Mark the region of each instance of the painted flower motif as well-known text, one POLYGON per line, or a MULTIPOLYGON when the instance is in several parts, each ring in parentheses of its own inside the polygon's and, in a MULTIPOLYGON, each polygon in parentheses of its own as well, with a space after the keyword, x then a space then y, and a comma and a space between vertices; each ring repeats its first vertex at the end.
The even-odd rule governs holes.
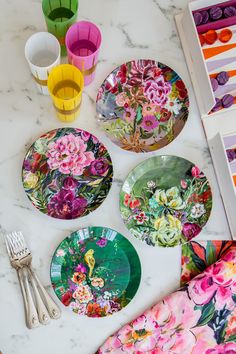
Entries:
POLYGON ((103 295, 103 297, 106 301, 107 300, 111 299, 112 295, 110 292, 106 291, 105 291, 103 295))
POLYGON ((108 160, 106 158, 102 157, 99 158, 91 162, 90 169, 90 170, 93 175, 104 176, 108 170, 109 168, 108 160))
POLYGON ((180 242, 182 234, 182 225, 180 220, 173 216, 169 214, 165 217, 166 216, 158 217, 154 223, 154 227, 157 231, 155 235, 155 238, 158 243, 159 244, 164 247, 169 246, 174 246, 178 244, 180 242))
POLYGON ((160 331, 157 324, 155 320, 149 316, 148 317, 143 315, 129 325, 126 326, 125 329, 118 334, 119 345, 125 353, 131 353, 144 352, 151 351, 155 349, 158 338, 160 331))
POLYGON ((122 107, 126 106, 125 105, 125 104, 129 104, 129 99, 126 93, 124 92, 119 93, 116 97, 116 102, 117 106, 122 107))
POLYGON ((86 199, 82 197, 76 197, 73 191, 69 190, 66 190, 62 189, 62 190, 52 196, 47 206, 48 214, 49 215, 56 218, 67 219, 72 219, 80 216, 84 213, 86 209, 87 203, 86 199))
MULTIPOLYGON (((162 354, 166 353, 187 354, 192 352, 196 343, 196 339, 192 329, 197 322, 201 314, 200 310, 194 311, 191 302, 185 293, 177 292, 171 296, 167 297, 161 302, 130 323, 126 325, 114 335, 108 338, 100 349, 99 353, 115 353, 119 354, 124 353, 128 354, 139 353, 162 354)), ((211 339, 209 334, 213 335, 213 331, 208 330, 208 343, 211 339)))
POLYGON ((131 195, 126 193, 124 197, 124 204, 125 206, 129 206, 129 204, 132 199, 131 195))
POLYGON ((78 181, 72 177, 68 176, 70 177, 66 177, 63 182, 63 188, 67 190, 74 190, 78 185, 78 181))
POLYGON ((118 91, 118 83, 116 79, 114 83, 114 79, 112 83, 109 82, 109 80, 106 80, 105 87, 105 91, 107 91, 113 94, 116 94, 118 91))
POLYGON ((23 179, 24 177, 24 186, 28 189, 32 189, 36 187, 39 179, 37 175, 36 174, 29 171, 30 172, 24 173, 23 179))
POLYGON ((142 106, 142 115, 145 116, 155 115, 159 110, 159 107, 154 104, 150 103, 147 103, 142 106))
POLYGON ((228 324, 226 330, 226 339, 228 339, 232 336, 235 335, 236 331, 236 306, 235 308, 231 313, 229 316, 228 320, 228 324))
POLYGON ((188 288, 188 291, 195 304, 200 305, 204 305, 210 302, 218 288, 217 284, 213 281, 212 277, 204 277, 206 276, 199 277, 198 275, 197 279, 191 281, 188 288))
POLYGON ((61 173, 66 174, 81 175, 86 167, 89 166, 94 159, 94 155, 92 151, 86 151, 87 146, 82 138, 71 133, 70 134, 63 136, 59 138, 54 142, 50 142, 46 156, 49 157, 47 161, 50 169, 54 170, 58 169, 61 173))
POLYGON ((168 122, 171 117, 171 112, 166 109, 167 108, 162 108, 160 112, 160 122, 168 122))
POLYGON ((137 60, 139 61, 134 61, 132 62, 132 66, 127 80, 126 85, 131 87, 136 86, 136 87, 143 84, 144 83, 148 80, 153 80, 157 78, 161 75, 161 69, 157 67, 155 61, 145 60, 137 60))
POLYGON ((147 187, 150 189, 154 189, 156 187, 156 183, 155 182, 151 180, 152 181, 148 181, 147 183, 147 187))
POLYGON ((164 76, 160 75, 154 80, 149 80, 145 82, 144 91, 144 93, 149 100, 153 103, 158 105, 162 108, 164 108, 168 100, 168 95, 171 91, 171 85, 170 83, 165 81, 164 76))
POLYGON ((106 246, 108 242, 109 241, 105 238, 100 238, 96 243, 98 246, 102 248, 106 246))
POLYGON ((121 84, 125 84, 127 80, 127 66, 128 65, 124 64, 120 66, 120 70, 117 72, 116 76, 117 80, 118 78, 121 84))
POLYGON ((101 306, 97 303, 93 303, 89 302, 87 306, 86 311, 88 317, 101 317, 101 316, 104 311, 103 307, 102 309, 101 306))
POLYGON ((86 267, 81 263, 77 265, 75 269, 76 272, 82 273, 86 273, 87 271, 86 267))
POLYGON ((79 285, 73 294, 73 298, 79 301, 79 303, 83 303, 85 304, 92 300, 93 298, 93 296, 90 287, 87 285, 79 285))
POLYGON ((180 183, 182 188, 184 189, 188 188, 186 187, 188 186, 186 181, 185 180, 181 180, 181 182, 180 183))
POLYGON ((62 303, 66 306, 69 306, 71 302, 72 298, 72 293, 69 291, 66 292, 66 293, 62 295, 61 299, 62 303))
POLYGON ((97 98, 97 100, 101 100, 103 96, 104 92, 104 88, 101 86, 98 91, 97 98))
POLYGON ((86 304, 82 304, 77 301, 74 301, 69 304, 71 305, 69 305, 73 312, 77 313, 78 315, 82 315, 82 316, 86 314, 87 305, 86 304))
POLYGON ((92 137, 93 140, 93 137, 89 132, 81 130, 83 131, 79 132, 81 133, 81 136, 84 142, 85 141, 86 142, 92 137))
POLYGON ((129 206, 131 210, 133 210, 137 208, 141 205, 140 201, 138 199, 134 199, 130 201, 129 206))
POLYGON ((209 354, 235 354, 236 352, 236 344, 235 342, 231 342, 229 343, 225 343, 216 345, 214 348, 210 349, 209 349, 204 353, 209 354))
POLYGON ((186 98, 188 94, 187 91, 187 90, 183 81, 181 80, 177 80, 176 83, 176 87, 179 93, 179 98, 182 100, 186 98))
POLYGON ((204 305, 210 302, 214 296, 215 300, 215 305, 216 309, 220 310, 225 307, 233 311, 235 304, 232 298, 232 291, 234 291, 235 261, 235 251, 234 253, 234 261, 224 261, 218 262, 208 267, 204 275, 200 274, 192 280, 189 286, 188 291, 190 295, 194 302, 198 305, 204 305))
POLYGON ((145 213, 146 212, 140 212, 139 214, 135 215, 134 214, 134 219, 136 220, 138 225, 140 225, 144 223, 144 222, 148 220, 148 218, 145 213))
POLYGON ((77 284, 82 284, 86 279, 86 275, 82 272, 76 272, 73 274, 72 281, 77 284))
POLYGON ((167 208, 175 210, 180 210, 184 209, 186 205, 182 198, 181 198, 179 189, 177 187, 173 187, 164 191, 166 190, 157 189, 154 195, 154 196, 158 204, 161 206, 167 207, 167 208))
POLYGON ((153 197, 149 199, 148 204, 151 209, 156 210, 162 210, 162 208, 158 202, 155 197, 153 197))
POLYGON ((172 295, 166 297, 164 301, 159 303, 151 309, 150 314, 156 321, 157 325, 160 329, 160 333, 157 339, 157 348, 163 351, 163 353, 176 353, 180 354, 182 353, 186 354, 191 352, 196 343, 196 339, 192 330, 200 317, 202 311, 198 310, 194 310, 193 306, 186 293, 177 292, 172 295), (177 309, 181 309, 181 311, 177 309))
POLYGON ((205 204, 197 203, 192 207, 191 212, 191 217, 195 219, 195 218, 199 218, 206 213, 206 211, 204 205, 205 204))
POLYGON ((46 139, 40 138, 42 139, 38 139, 35 143, 35 149, 38 153, 42 155, 46 155, 47 149, 48 151, 48 146, 47 139, 46 139))
POLYGON ((193 238, 197 236, 201 231, 202 230, 200 226, 198 224, 188 223, 184 223, 183 226, 182 232, 183 234, 189 242, 192 238, 193 238))
POLYGON ((104 286, 104 280, 101 278, 92 278, 91 281, 91 285, 94 287, 103 288, 104 286))
POLYGON ((192 167, 191 172, 193 177, 197 178, 201 178, 205 177, 204 175, 197 166, 193 166, 195 167, 192 167))
POLYGON ((133 123, 134 120, 136 116, 136 111, 132 108, 126 108, 124 113, 123 115, 123 119, 125 120, 129 123, 133 123))
POLYGON ((97 299, 97 303, 103 310, 104 308, 107 314, 109 312, 111 307, 110 305, 110 301, 108 300, 106 300, 102 297, 98 297, 97 299))
POLYGON ((128 207, 132 210, 136 209, 137 208, 141 205, 140 201, 137 199, 132 199, 132 196, 130 194, 126 194, 124 198, 124 205, 128 207))
POLYGON ((174 100, 169 99, 166 104, 165 107, 167 110, 175 114, 176 115, 178 115, 182 107, 182 105, 179 101, 178 99, 174 99, 174 100))
POLYGON ((58 249, 56 253, 56 256, 59 257, 64 257, 66 253, 65 252, 63 249, 58 249))
POLYGON ((140 126, 145 130, 149 132, 158 127, 159 123, 159 122, 156 117, 151 115, 146 115, 148 116, 144 116, 143 118, 140 126))

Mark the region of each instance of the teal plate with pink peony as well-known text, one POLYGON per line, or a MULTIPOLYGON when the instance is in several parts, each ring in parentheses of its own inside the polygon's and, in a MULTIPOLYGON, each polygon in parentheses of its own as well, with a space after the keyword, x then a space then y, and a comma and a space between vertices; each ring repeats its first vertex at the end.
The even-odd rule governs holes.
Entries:
POLYGON ((123 236, 117 232, 111 229, 103 227, 89 227, 74 232, 68 237, 63 240, 57 248, 53 256, 51 264, 51 280, 54 291, 62 303, 67 306, 76 314, 81 316, 96 317, 105 317, 113 314, 119 311, 127 305, 134 297, 139 287, 141 276, 141 264, 137 252, 129 241, 123 236))
POLYGON ((156 156, 144 161, 131 171, 124 183, 120 195, 120 211, 125 224, 132 234, 139 239, 151 246, 172 247, 177 245, 186 243, 198 235, 209 219, 212 207, 212 195, 209 183, 203 172, 201 172, 199 168, 189 161, 180 157, 167 155, 156 156))
POLYGON ((25 157, 23 162, 22 175, 23 186, 29 199, 36 208, 42 212, 52 217, 60 219, 75 219, 86 215, 98 208, 100 204, 104 201, 110 189, 112 182, 113 170, 111 158, 105 146, 93 135, 86 131, 75 128, 59 128, 51 131, 43 135, 32 144, 25 157))
POLYGON ((105 80, 98 91, 96 106, 98 119, 103 129, 111 140, 120 147, 128 151, 132 151, 137 153, 154 151, 162 148, 172 142, 179 134, 182 130, 187 120, 189 112, 189 99, 187 90, 182 80, 176 72, 169 67, 159 62, 152 60, 134 60, 126 63, 113 70, 105 80))

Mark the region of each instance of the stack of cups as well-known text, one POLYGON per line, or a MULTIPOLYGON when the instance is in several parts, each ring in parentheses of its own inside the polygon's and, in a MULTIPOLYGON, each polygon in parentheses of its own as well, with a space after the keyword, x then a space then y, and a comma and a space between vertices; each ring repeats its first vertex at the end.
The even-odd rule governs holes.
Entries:
POLYGON ((49 94, 47 86, 48 75, 52 69, 60 64, 60 45, 57 39, 51 34, 47 32, 39 32, 32 35, 27 41, 25 47, 25 56, 30 68, 33 77, 35 81, 39 91, 43 94, 47 95, 49 94))
POLYGON ((82 95, 84 84, 84 79, 82 73, 75 67, 69 64, 63 64, 54 68, 51 72, 48 79, 48 88, 53 101, 54 108, 56 109, 57 115, 59 119, 64 122, 70 122, 75 120, 76 116, 80 110, 82 95))
POLYGON ((46 95, 50 94, 59 119, 64 122, 70 122, 75 120, 77 114, 79 113, 84 85, 89 85, 94 79, 102 38, 99 28, 94 24, 88 21, 82 21, 75 23, 77 17, 78 7, 78 0, 42 0, 42 7, 49 33, 47 32, 38 32, 31 36, 27 41, 25 47, 25 56, 30 68, 33 77, 40 92, 46 95), (60 65, 60 56, 67 53, 69 64, 60 65))
POLYGON ((45 20, 47 26, 48 32, 52 33, 58 40, 61 46, 62 55, 66 55, 65 38, 67 31, 72 24, 76 22, 78 11, 78 0, 42 0, 42 8, 45 20))
POLYGON ((86 21, 81 21, 72 25, 67 32, 65 41, 66 45, 68 58, 68 62, 77 67, 83 73, 84 77, 85 85, 89 85, 93 80, 95 76, 96 65, 97 65, 100 47, 102 38, 101 33, 98 27, 94 24, 90 22, 86 21))

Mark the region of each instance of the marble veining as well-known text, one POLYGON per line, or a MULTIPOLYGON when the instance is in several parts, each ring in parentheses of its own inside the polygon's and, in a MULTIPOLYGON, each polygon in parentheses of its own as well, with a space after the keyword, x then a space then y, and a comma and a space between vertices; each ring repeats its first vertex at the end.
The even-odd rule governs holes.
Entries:
POLYGON ((96 135, 108 148, 114 164, 114 178, 113 185, 105 202, 93 213, 81 219, 69 221, 55 220, 43 215, 32 207, 24 192, 21 182, 21 167, 24 155, 34 140, 43 133, 56 128, 69 125, 60 123, 56 118, 50 98, 38 94, 24 58, 24 46, 28 37, 35 32, 46 30, 41 8, 41 0, 2 1, 2 6, 0 26, 0 45, 3 54, 0 58, 1 75, 0 92, 1 115, 0 122, 0 232, 21 229, 24 234, 33 253, 33 263, 40 277, 52 296, 57 300, 51 288, 49 272, 51 258, 56 247, 66 236, 76 229, 93 225, 101 225, 113 228, 125 235, 132 243, 139 254, 142 264, 142 279, 140 287, 134 299, 125 309, 109 318, 97 319, 79 318, 66 308, 62 307, 62 318, 57 321, 51 321, 50 325, 30 331, 25 327, 22 301, 16 274, 9 264, 2 236, 0 240, 0 349, 4 354, 65 354, 93 354, 106 338, 121 326, 134 318, 147 308, 178 287, 180 271, 180 246, 173 249, 160 249, 152 248, 133 238, 125 227, 119 213, 119 191, 130 169, 149 157, 162 154, 175 154, 191 160, 205 172, 211 184, 213 192, 213 209, 209 222, 197 239, 229 239, 230 235, 211 159, 200 120, 195 98, 174 21, 174 15, 181 11, 187 4, 188 0, 102 0, 98 1, 80 0, 79 9, 79 19, 88 19, 98 24, 102 29, 103 42, 95 80, 84 92, 81 113, 78 119, 71 126, 85 129, 96 135), (148 154, 138 154, 128 153, 115 146, 102 132, 96 119, 95 101, 98 88, 110 71, 122 63, 135 58, 149 58, 158 60, 174 68, 185 82, 189 92, 191 105, 190 116, 186 126, 176 140, 160 151, 148 154))

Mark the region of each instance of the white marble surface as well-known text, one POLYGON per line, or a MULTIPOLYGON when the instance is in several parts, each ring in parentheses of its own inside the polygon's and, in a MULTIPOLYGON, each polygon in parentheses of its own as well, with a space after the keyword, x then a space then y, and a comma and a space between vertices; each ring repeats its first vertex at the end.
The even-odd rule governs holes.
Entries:
POLYGON ((198 239, 228 239, 230 236, 209 153, 200 120, 191 83, 176 30, 173 16, 186 6, 188 0, 80 0, 79 19, 88 19, 100 25, 103 35, 103 43, 95 81, 85 89, 83 103, 80 116, 73 126, 84 128, 98 136, 108 147, 113 160, 115 177, 111 192, 101 207, 93 213, 79 220, 69 221, 59 221, 49 218, 34 210, 25 195, 20 178, 22 160, 29 145, 41 134, 52 129, 63 126, 56 118, 50 99, 37 93, 24 58, 24 45, 28 37, 35 32, 46 29, 41 11, 41 0, 1 0, 0 37, 1 52, 0 61, 1 74, 0 89, 0 104, 1 108, 0 127, 1 136, 0 145, 0 218, 1 229, 8 230, 22 229, 34 256, 34 265, 44 283, 55 298, 50 286, 49 269, 52 254, 59 242, 73 230, 90 225, 102 225, 116 229, 125 235, 135 246, 142 262, 142 281, 135 299, 122 311, 109 318, 101 319, 79 318, 68 309, 61 306, 62 316, 60 320, 51 322, 46 328, 42 326, 32 331, 25 328, 21 295, 15 271, 10 267, 2 237, 0 237, 0 350, 5 354, 64 354, 92 354, 106 338, 123 324, 130 320, 171 291, 178 287, 180 270, 180 248, 168 249, 155 249, 135 240, 125 228, 119 214, 118 204, 120 187, 129 170, 148 157, 162 153, 175 154, 191 160, 199 166, 207 175, 213 188, 214 204, 211 218, 198 239), (160 152, 139 155, 125 152, 113 145, 96 125, 94 100, 99 86, 107 74, 120 63, 135 58, 151 58, 161 61, 174 68, 183 78, 189 90, 191 105, 190 117, 180 136, 171 144, 160 152))

